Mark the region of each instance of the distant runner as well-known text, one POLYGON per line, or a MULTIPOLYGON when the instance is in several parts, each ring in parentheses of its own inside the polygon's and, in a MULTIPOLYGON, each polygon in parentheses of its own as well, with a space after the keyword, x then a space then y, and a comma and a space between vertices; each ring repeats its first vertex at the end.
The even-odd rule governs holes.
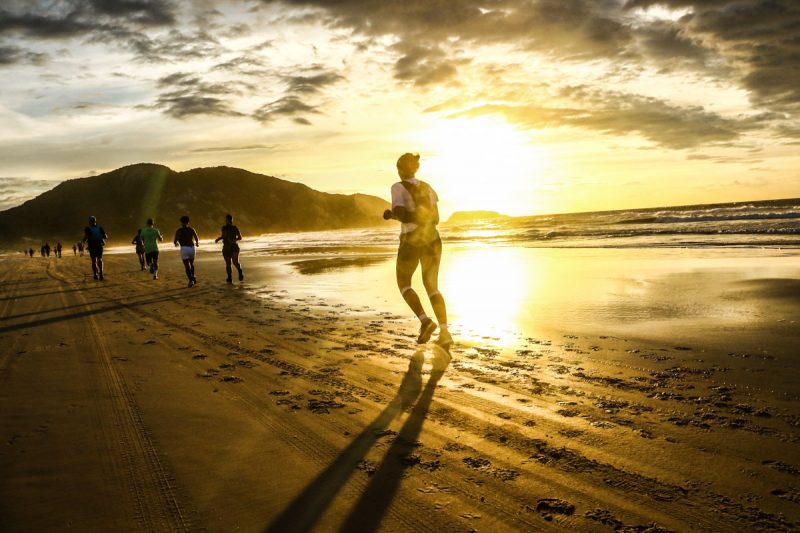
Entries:
POLYGON ((141 270, 144 271, 146 262, 144 244, 141 235, 141 229, 139 229, 136 236, 132 239, 131 244, 135 244, 135 249, 138 259, 140 263, 141 270))
POLYGON ((231 262, 235 266, 238 271, 238 277, 239 281, 243 281, 244 277, 242 269, 238 259, 240 250, 237 241, 243 238, 237 226, 233 225, 233 216, 228 213, 225 217, 225 224, 221 229, 221 236, 216 239, 214 243, 218 243, 221 239, 223 242, 222 254, 226 264, 227 283, 232 283, 232 273, 231 262))
POLYGON ((154 227, 154 222, 152 218, 148 218, 146 222, 147 226, 139 230, 145 253, 145 259, 153 276, 154 281, 158 279, 158 255, 159 257, 158 241, 163 241, 163 237, 160 231, 154 227))
POLYGON ((93 276, 95 280, 99 279, 100 281, 104 281, 103 262, 102 258, 105 241, 108 237, 103 228, 97 224, 96 216, 89 216, 89 224, 84 231, 84 237, 82 241, 87 243, 87 247, 92 263, 93 276))
POLYGON ((394 184, 391 189, 392 197, 392 209, 384 212, 384 220, 394 219, 401 222, 401 233, 396 265, 396 277, 398 286, 405 301, 421 322, 417 343, 426 343, 437 328, 437 324, 425 314, 423 307, 417 294, 411 286, 412 275, 421 264, 423 283, 436 316, 439 322, 440 333, 436 343, 448 350, 454 341, 448 331, 445 301, 438 289, 438 274, 442 251, 442 243, 436 227, 439 221, 438 196, 429 184, 417 179, 415 175, 419 168, 419 154, 404 153, 397 161, 396 165, 401 181, 394 184))
POLYGON ((197 282, 194 271, 194 263, 196 248, 199 244, 198 236, 195 230, 188 225, 190 220, 188 216, 184 215, 180 219, 182 226, 176 230, 174 241, 174 245, 180 247, 181 258, 184 265, 187 277, 189 280, 188 287, 193 287, 197 282))

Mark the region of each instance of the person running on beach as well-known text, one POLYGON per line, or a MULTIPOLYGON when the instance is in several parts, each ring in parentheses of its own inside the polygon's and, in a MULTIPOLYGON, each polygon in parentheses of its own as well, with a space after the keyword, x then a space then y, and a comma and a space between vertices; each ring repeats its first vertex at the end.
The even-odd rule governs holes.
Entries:
POLYGON ((181 258, 184 265, 187 277, 189 280, 188 287, 193 287, 197 282, 194 270, 195 249, 199 246, 199 241, 197 233, 192 227, 188 225, 190 220, 188 216, 184 215, 180 219, 182 226, 176 230, 174 241, 174 246, 180 246, 181 258))
POLYGON ((84 254, 84 246, 83 241, 77 243, 79 255, 81 258, 84 254))
POLYGON ((77 245, 74 244, 72 248, 73 249, 73 253, 76 257, 77 255, 77 245))
POLYGON ((158 255, 159 257, 158 241, 163 241, 163 237, 160 231, 154 227, 154 222, 152 218, 148 218, 146 222, 146 227, 139 230, 145 253, 145 259, 153 276, 154 281, 158 279, 158 255))
POLYGON ((238 227, 233 224, 233 216, 228 213, 225 217, 225 224, 221 229, 221 236, 214 240, 217 244, 221 239, 223 242, 222 254, 226 264, 227 283, 232 283, 232 273, 231 262, 235 266, 238 271, 238 277, 239 281, 243 281, 244 277, 242 269, 238 259, 240 250, 237 241, 243 239, 238 227))
POLYGON ((102 258, 105 241, 108 237, 103 228, 97 224, 96 216, 89 216, 89 224, 84 231, 84 239, 80 242, 86 242, 87 247, 92 263, 93 278, 96 280, 104 281, 103 262, 102 258))
POLYGON ((28 252, 31 258, 34 256, 34 252, 33 248, 29 248, 28 252))
POLYGON ((141 270, 144 271, 146 262, 144 243, 142 239, 141 234, 142 231, 141 228, 137 231, 137 235, 132 239, 131 244, 135 244, 135 249, 140 265, 141 270))
POLYGON ((61 242, 57 242, 57 244, 55 248, 57 257, 60 258, 62 257, 62 244, 61 242))
POLYGON ((396 265, 396 277, 398 286, 405 301, 421 322, 417 344, 427 343, 438 325, 426 315, 419 297, 411 285, 412 275, 421 264, 423 283, 436 317, 439 322, 440 333, 436 343, 448 350, 454 341, 448 331, 445 300, 438 289, 438 274, 442 251, 442 243, 436 226, 439 221, 438 196, 431 186, 415 177, 419 167, 419 154, 404 153, 397 161, 396 165, 401 181, 394 184, 391 189, 392 199, 392 209, 384 211, 383 218, 387 220, 394 219, 401 222, 401 232, 396 265))

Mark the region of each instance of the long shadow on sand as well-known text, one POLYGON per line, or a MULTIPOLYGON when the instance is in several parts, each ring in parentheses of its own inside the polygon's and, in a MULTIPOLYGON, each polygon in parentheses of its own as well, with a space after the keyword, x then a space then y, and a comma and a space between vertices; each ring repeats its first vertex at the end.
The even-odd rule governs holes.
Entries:
POLYGON ((351 444, 314 480, 292 502, 264 531, 268 533, 307 532, 312 529, 371 448, 381 436, 390 423, 402 412, 414 406, 407 419, 344 525, 341 531, 371 531, 377 527, 394 497, 407 464, 402 461, 414 447, 430 406, 436 387, 450 362, 450 354, 436 346, 430 378, 422 390, 422 368, 424 360, 424 350, 417 350, 411 358, 408 369, 394 398, 351 444))
MULTIPOLYGON (((162 302, 174 300, 176 296, 175 294, 164 294, 163 292, 154 297, 125 302, 113 301, 115 303, 108 304, 101 307, 35 320, 31 320, 26 322, 0 327, 0 334, 18 330, 48 325, 53 323, 80 318, 82 317, 100 314, 122 309, 130 308, 162 302)), ((66 306, 48 310, 2 318, 2 320, 8 320, 25 316, 30 316, 51 313, 77 307, 86 307, 93 304, 78 304, 71 306, 66 306)), ((168 292, 185 292, 187 289, 176 289, 168 292)), ((200 294, 202 291, 193 291, 194 294, 200 294)))
POLYGON ((92 287, 83 287, 68 289, 56 289, 46 292, 28 293, 0 298, 0 301, 12 300, 17 301, 22 299, 31 298, 42 296, 54 296, 60 293, 77 292, 84 292, 103 288, 98 286, 92 287))

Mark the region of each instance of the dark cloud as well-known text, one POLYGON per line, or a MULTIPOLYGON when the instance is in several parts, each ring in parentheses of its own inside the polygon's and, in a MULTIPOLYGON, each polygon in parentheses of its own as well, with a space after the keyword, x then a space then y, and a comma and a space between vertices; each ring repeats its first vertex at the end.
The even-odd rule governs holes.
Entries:
POLYGON ((262 106, 253 113, 253 118, 263 123, 269 122, 280 117, 294 117, 295 122, 302 124, 311 124, 308 120, 299 115, 319 112, 315 107, 305 103, 298 96, 286 96, 262 106))
POLYGON ((305 94, 318 93, 323 88, 334 84, 345 79, 344 77, 334 72, 329 71, 307 76, 298 75, 296 76, 289 76, 287 79, 289 93, 295 93, 305 94))
POLYGON ((170 25, 175 23, 174 7, 171 1, 163 0, 89 0, 88 4, 94 13, 100 15, 106 15, 128 19, 141 24, 150 25, 170 25))
POLYGON ((163 110, 167 115, 180 119, 198 115, 243 116, 242 114, 232 108, 226 97, 241 94, 237 83, 210 83, 193 74, 179 72, 168 75, 158 80, 157 87, 164 90, 153 105, 144 107, 163 110))
POLYGON ((226 51, 215 37, 208 32, 200 31, 189 34, 172 28, 165 36, 151 37, 141 32, 129 33, 125 35, 115 34, 113 38, 122 40, 134 53, 139 61, 150 63, 177 62, 194 59, 201 59, 211 57, 218 57, 226 51))
POLYGON ((394 49, 402 51, 403 55, 395 64, 395 78, 406 81, 411 81, 418 86, 442 83, 457 77, 458 66, 467 62, 466 60, 451 60, 444 51, 437 47, 430 47, 397 45, 394 49))
POLYGON ((35 65, 42 65, 46 63, 48 58, 47 54, 34 52, 11 45, 11 46, 0 45, 0 67, 24 63, 27 63, 35 65))
POLYGON ((795 0, 629 0, 626 5, 628 9, 649 7, 655 5, 676 9, 680 8, 689 9, 691 13, 678 20, 683 34, 702 41, 707 48, 714 50, 720 59, 728 62, 737 70, 740 81, 749 92, 754 103, 763 107, 800 114, 800 3, 795 0))
POLYGON ((93 33, 114 32, 130 24, 145 26, 169 25, 175 23, 174 8, 171 1, 163 0, 4 0, 0 13, 0 34, 17 33, 37 38, 55 39, 89 35, 93 33))
POLYGON ((576 127, 619 136, 635 134, 647 139, 660 147, 674 149, 684 149, 704 145, 729 143, 739 138, 742 133, 760 126, 760 120, 756 118, 729 119, 707 111, 698 106, 686 107, 675 106, 658 99, 621 93, 593 90, 583 86, 565 88, 561 94, 577 104, 571 107, 550 107, 529 105, 497 104, 480 106, 457 114, 471 116, 495 113, 500 113, 510 121, 532 128, 576 127))

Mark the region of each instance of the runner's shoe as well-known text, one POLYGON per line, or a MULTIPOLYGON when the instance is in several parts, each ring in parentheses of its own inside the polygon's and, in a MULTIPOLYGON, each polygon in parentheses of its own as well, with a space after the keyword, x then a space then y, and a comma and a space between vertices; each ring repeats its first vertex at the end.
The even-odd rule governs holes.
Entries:
POLYGON ((244 280, 244 276, 243 271, 242 269, 239 269, 239 273, 238 278, 240 282, 244 280))
POLYGON ((422 323, 420 327, 419 334, 417 340, 417 344, 423 344, 428 342, 433 333, 437 329, 437 325, 431 318, 426 318, 422 323))
POLYGON ((226 283, 230 284, 232 283, 232 279, 233 278, 229 277, 227 278, 226 279, 226 283))
POLYGON ((445 331, 441 331, 435 343, 436 344, 447 350, 451 347, 454 342, 452 337, 447 330, 443 330, 445 331))

